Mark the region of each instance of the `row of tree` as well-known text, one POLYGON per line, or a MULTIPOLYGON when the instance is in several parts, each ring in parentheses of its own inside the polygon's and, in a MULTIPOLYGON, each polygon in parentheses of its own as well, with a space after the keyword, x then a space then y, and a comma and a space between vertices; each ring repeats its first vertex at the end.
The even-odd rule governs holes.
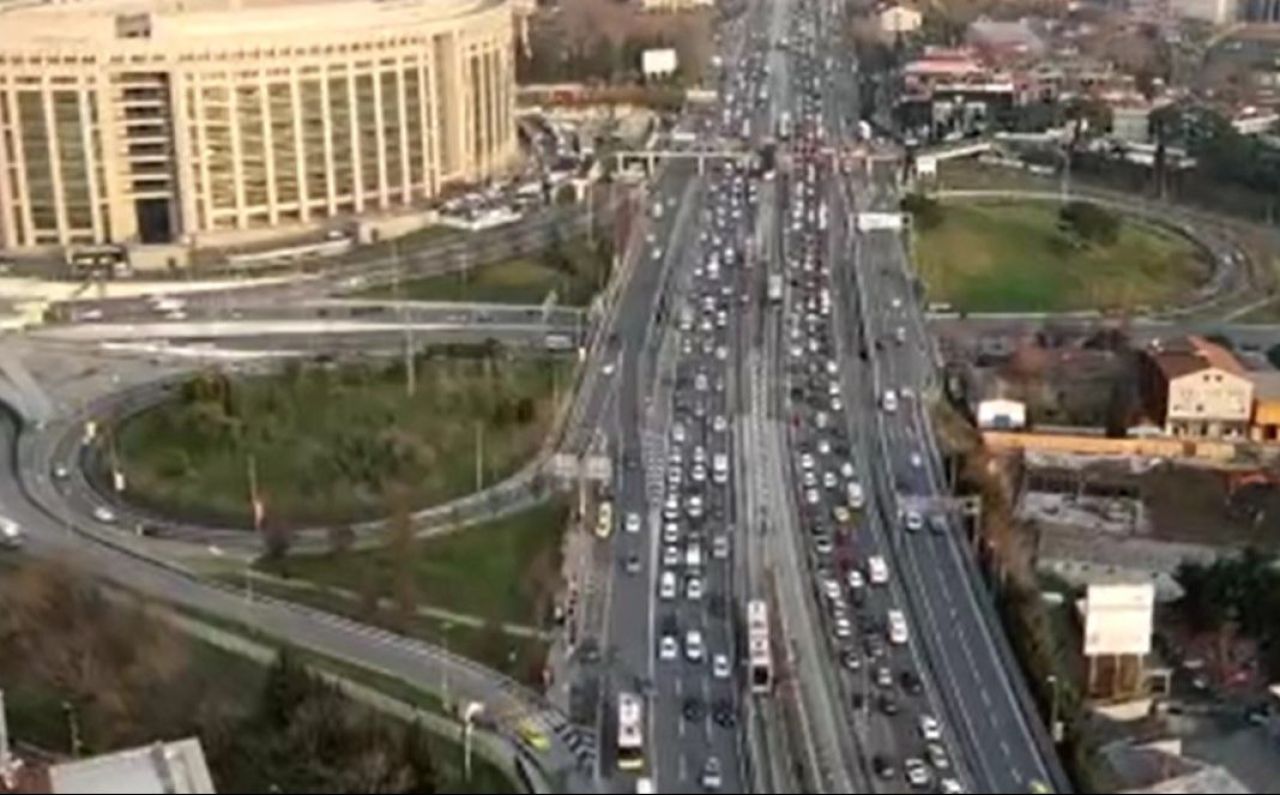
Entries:
POLYGON ((1270 681, 1280 680, 1280 571, 1275 557, 1250 549, 1238 557, 1220 559, 1209 565, 1185 563, 1178 568, 1175 577, 1185 593, 1175 605, 1181 617, 1194 632, 1238 631, 1259 641, 1263 668, 1270 681))
POLYGON ((283 652, 269 669, 193 641, 152 612, 149 606, 119 594, 109 595, 81 573, 58 564, 30 564, 0 577, 0 679, 6 691, 11 733, 19 741, 61 754, 94 754, 192 736, 201 738, 216 787, 223 792, 433 792, 442 785, 429 738, 419 727, 383 717, 352 701, 344 694, 309 671, 293 653, 283 652))

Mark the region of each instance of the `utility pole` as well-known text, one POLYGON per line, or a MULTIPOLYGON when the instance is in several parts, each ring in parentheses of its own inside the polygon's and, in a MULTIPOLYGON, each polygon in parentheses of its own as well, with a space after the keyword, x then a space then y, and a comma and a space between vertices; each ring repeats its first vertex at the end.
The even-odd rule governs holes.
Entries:
POLYGON ((475 423, 476 449, 475 461, 476 463, 476 492, 482 490, 483 486, 483 423, 478 419, 475 423))

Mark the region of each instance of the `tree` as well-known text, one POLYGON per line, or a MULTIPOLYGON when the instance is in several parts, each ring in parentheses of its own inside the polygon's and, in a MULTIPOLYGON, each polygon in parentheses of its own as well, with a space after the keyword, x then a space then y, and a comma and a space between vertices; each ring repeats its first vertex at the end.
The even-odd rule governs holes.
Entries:
POLYGON ((912 215, 913 222, 919 229, 924 230, 935 228, 943 222, 944 216, 944 211, 937 201, 921 193, 909 193, 901 200, 901 208, 912 215))
POLYGON ((1096 243, 1107 245, 1115 243, 1119 236, 1120 220, 1116 215, 1091 202, 1079 201, 1070 201, 1059 210, 1059 223, 1061 228, 1070 233, 1078 240, 1085 243, 1096 243))

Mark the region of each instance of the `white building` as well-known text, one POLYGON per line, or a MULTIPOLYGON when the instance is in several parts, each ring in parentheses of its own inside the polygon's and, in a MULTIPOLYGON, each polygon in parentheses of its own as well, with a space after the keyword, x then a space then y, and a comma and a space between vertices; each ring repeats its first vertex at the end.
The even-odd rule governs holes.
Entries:
POLYGON ((879 26, 882 33, 892 35, 898 35, 911 33, 921 28, 923 17, 920 12, 907 6, 894 4, 882 8, 878 13, 879 26))
POLYGON ((1143 391, 1151 420, 1162 425, 1166 433, 1173 436, 1224 438, 1243 438, 1248 434, 1253 408, 1253 383, 1235 356, 1220 346, 1199 337, 1192 336, 1149 351, 1143 371, 1143 391))
POLYGON ((1144 104, 1120 104, 1112 107, 1112 136, 1117 139, 1132 143, 1148 143, 1150 136, 1150 107, 1144 104))
POLYGON ((1234 21, 1236 4, 1234 0, 1170 0, 1170 7, 1173 14, 1178 18, 1199 20, 1215 25, 1224 25, 1234 21))

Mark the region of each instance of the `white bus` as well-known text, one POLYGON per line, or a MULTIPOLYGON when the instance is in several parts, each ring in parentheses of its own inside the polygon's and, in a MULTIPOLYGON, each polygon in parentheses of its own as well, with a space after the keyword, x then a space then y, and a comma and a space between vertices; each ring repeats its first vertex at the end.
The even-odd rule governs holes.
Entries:
POLYGON ((769 637, 769 623, 767 606, 764 600, 756 599, 750 601, 747 606, 748 640, 750 678, 751 692, 758 694, 770 693, 773 681, 771 647, 769 637))
POLYGON ((617 762, 619 770, 630 771, 642 770, 644 766, 644 733, 643 704, 639 695, 623 692, 618 695, 618 745, 617 762))

